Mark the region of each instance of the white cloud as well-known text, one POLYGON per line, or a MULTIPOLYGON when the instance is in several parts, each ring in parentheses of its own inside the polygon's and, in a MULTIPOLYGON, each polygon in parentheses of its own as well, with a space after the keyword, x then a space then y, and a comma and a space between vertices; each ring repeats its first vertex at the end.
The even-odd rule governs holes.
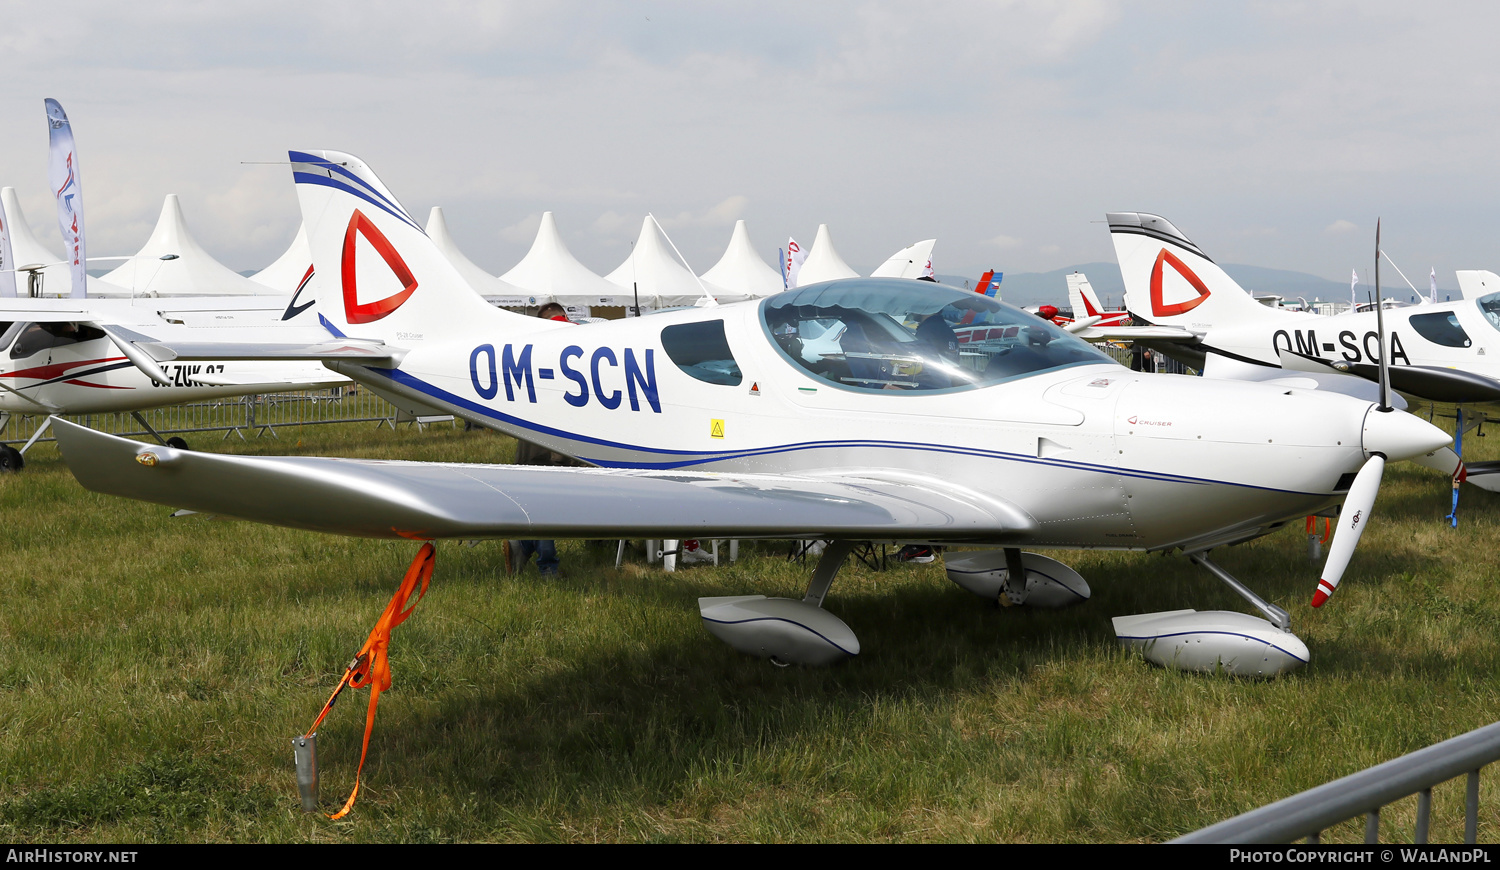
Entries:
POLYGON ((535 238, 541 224, 542 213, 533 213, 521 221, 502 228, 498 234, 502 240, 517 244, 530 244, 535 238))
POLYGON ((677 228, 682 227, 716 227, 731 226, 744 215, 749 202, 748 197, 741 195, 733 195, 703 211, 695 213, 684 211, 673 217, 659 219, 663 227, 677 228))
POLYGON ((1348 234, 1358 229, 1357 225, 1350 221, 1343 219, 1339 219, 1325 227, 1323 231, 1329 234, 1348 234))
POLYGON ((622 214, 614 211, 607 211, 599 216, 592 224, 592 228, 598 233, 613 236, 625 231, 639 227, 643 216, 622 214))
POLYGON ((980 244, 982 245, 1004 249, 1012 249, 1020 247, 1024 243, 1022 239, 1002 234, 981 241, 980 244))

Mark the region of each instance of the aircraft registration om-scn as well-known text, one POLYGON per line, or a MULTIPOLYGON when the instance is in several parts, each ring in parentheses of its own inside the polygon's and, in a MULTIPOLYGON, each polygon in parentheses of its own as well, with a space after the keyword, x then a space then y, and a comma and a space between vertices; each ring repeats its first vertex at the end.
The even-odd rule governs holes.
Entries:
POLYGON ((569 345, 560 352, 556 367, 536 367, 533 378, 533 344, 527 344, 516 354, 512 344, 506 343, 498 354, 493 344, 482 344, 474 348, 469 357, 469 374, 475 393, 483 400, 493 400, 503 387, 507 402, 516 402, 516 391, 524 386, 526 402, 537 403, 535 380, 554 380, 558 372, 576 386, 577 392, 570 386, 562 397, 571 406, 581 408, 593 401, 607 409, 613 410, 621 407, 623 399, 616 380, 606 385, 606 369, 623 369, 624 385, 631 411, 640 411, 642 397, 653 413, 661 413, 653 349, 646 348, 639 360, 633 348, 623 348, 619 355, 610 347, 602 346, 588 352, 578 345, 569 345), (588 361, 582 372, 574 365, 581 365, 586 355, 588 361))

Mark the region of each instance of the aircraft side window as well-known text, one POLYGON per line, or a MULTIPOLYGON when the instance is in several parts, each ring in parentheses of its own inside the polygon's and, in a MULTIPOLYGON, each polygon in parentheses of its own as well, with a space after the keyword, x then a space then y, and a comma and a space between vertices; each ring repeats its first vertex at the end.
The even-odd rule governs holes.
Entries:
POLYGON ((661 334, 663 348, 668 356, 683 372, 696 379, 711 384, 735 386, 742 382, 741 371, 728 345, 722 320, 672 325, 664 328, 661 334))
POLYGON ((1500 331, 1500 293, 1492 293, 1479 298, 1476 303, 1488 323, 1496 329, 1500 331))
POLYGON ((1409 320, 1412 327, 1420 336, 1439 346, 1464 348, 1470 347, 1472 343, 1469 337, 1458 321, 1456 315, 1450 312, 1438 312, 1412 315, 1409 320))
POLYGON ((71 322, 29 323, 22 331, 11 351, 10 356, 14 359, 27 357, 47 349, 93 340, 105 337, 105 332, 90 325, 71 322))

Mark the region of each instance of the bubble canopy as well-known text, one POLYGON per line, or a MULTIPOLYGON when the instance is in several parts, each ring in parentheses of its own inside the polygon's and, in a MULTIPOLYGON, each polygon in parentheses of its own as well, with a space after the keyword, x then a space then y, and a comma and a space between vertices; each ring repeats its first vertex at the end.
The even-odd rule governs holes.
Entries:
POLYGON ((811 374, 841 388, 859 391, 926 392, 973 389, 1060 368, 1092 364, 1117 364, 1111 358, 1053 324, 1027 312, 982 295, 924 281, 870 278, 835 281, 791 290, 764 299, 760 309, 763 327, 782 355, 811 374))

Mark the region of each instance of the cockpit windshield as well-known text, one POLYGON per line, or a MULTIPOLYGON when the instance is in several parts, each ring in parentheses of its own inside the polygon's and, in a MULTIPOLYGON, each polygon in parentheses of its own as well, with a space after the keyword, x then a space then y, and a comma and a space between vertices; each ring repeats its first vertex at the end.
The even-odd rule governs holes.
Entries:
POLYGON ((871 278, 817 284, 768 297, 760 307, 764 327, 781 353, 813 374, 849 390, 933 391, 973 388, 1060 367, 1114 362, 1111 358, 1046 320, 988 297, 922 281, 871 278))
POLYGON ((1480 297, 1476 302, 1487 323, 1495 329, 1500 330, 1500 292, 1480 297))

